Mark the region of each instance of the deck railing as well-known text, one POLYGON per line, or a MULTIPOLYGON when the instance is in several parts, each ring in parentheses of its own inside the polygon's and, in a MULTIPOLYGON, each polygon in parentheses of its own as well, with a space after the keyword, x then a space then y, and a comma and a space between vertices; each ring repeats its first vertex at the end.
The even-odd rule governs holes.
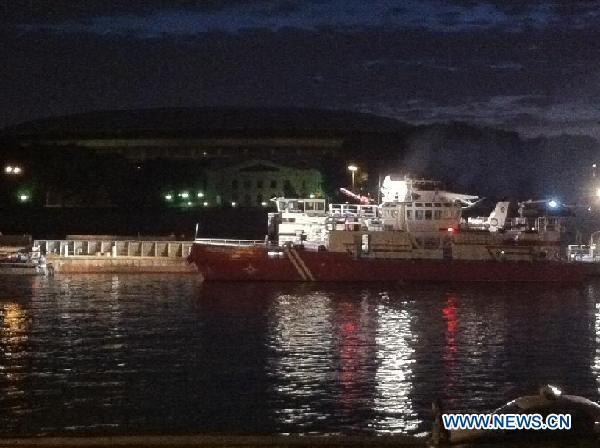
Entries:
POLYGON ((249 246, 264 245, 266 244, 264 240, 252 240, 230 239, 226 239, 204 238, 198 238, 193 241, 198 244, 222 245, 225 246, 249 246))
POLYGON ((87 240, 71 239, 65 240, 35 240, 34 245, 40 248, 41 253, 49 255, 64 256, 100 256, 123 257, 153 257, 184 258, 189 255, 193 242, 191 241, 170 241, 124 240, 86 239, 87 240))

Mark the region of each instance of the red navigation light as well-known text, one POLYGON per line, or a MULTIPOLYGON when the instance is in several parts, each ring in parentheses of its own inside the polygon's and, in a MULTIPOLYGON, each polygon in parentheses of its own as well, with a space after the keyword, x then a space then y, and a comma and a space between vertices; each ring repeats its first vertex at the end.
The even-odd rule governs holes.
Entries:
POLYGON ((455 230, 454 228, 450 227, 448 227, 447 230, 449 233, 453 233, 455 230))

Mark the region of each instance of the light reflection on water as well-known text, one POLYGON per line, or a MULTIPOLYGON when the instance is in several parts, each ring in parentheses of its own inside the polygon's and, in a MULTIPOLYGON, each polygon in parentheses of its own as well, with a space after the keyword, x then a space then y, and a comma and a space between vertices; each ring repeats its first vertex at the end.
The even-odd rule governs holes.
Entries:
POLYGON ((283 294, 274 298, 272 305, 268 342, 273 354, 267 359, 267 374, 273 381, 272 387, 278 407, 274 409, 275 416, 282 424, 292 426, 300 430, 319 418, 324 420, 328 417, 327 412, 318 412, 319 403, 312 398, 323 393, 328 383, 333 380, 335 370, 332 358, 322 356, 323 352, 331 353, 334 348, 334 332, 332 320, 330 300, 326 295, 317 293, 298 296, 283 294))
POLYGON ((420 419, 414 410, 410 394, 412 389, 413 375, 412 367, 415 362, 415 351, 414 346, 418 345, 418 334, 411 329, 414 319, 414 312, 410 303, 405 301, 400 303, 398 308, 389 305, 389 296, 383 295, 383 304, 377 305, 377 329, 375 339, 375 346, 377 365, 374 382, 376 392, 374 408, 379 416, 374 423, 374 429, 385 432, 412 432, 417 429, 420 419))
POLYGON ((570 392, 598 400, 600 392, 600 283, 590 283, 582 287, 553 289, 535 287, 454 285, 424 286, 383 285, 201 284, 195 276, 95 276, 42 278, 0 278, 0 435, 159 433, 413 433, 429 429, 431 400, 441 398, 449 411, 486 411, 550 381, 570 392))

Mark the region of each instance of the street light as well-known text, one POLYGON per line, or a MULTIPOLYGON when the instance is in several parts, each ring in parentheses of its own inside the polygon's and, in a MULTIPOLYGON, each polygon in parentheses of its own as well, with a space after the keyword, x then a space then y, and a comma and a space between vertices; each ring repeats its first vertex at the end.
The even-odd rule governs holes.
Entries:
POLYGON ((22 167, 18 166, 6 165, 4 168, 4 170, 5 174, 10 175, 18 175, 22 174, 23 170, 22 167))
POLYGON ((357 165, 351 164, 346 168, 351 172, 352 178, 352 190, 354 193, 355 185, 355 173, 358 169, 357 165))

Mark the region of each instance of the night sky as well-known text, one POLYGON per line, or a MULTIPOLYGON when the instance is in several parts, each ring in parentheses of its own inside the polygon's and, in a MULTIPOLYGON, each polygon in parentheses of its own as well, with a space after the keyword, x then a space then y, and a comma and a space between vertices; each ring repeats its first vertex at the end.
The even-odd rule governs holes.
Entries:
POLYGON ((526 135, 572 133, 600 136, 600 1, 570 1, 384 0, 154 1, 92 1, 0 0, 0 99, 0 127, 36 118, 91 110, 175 106, 304 106, 371 112, 415 123, 458 120, 521 131, 526 135))

